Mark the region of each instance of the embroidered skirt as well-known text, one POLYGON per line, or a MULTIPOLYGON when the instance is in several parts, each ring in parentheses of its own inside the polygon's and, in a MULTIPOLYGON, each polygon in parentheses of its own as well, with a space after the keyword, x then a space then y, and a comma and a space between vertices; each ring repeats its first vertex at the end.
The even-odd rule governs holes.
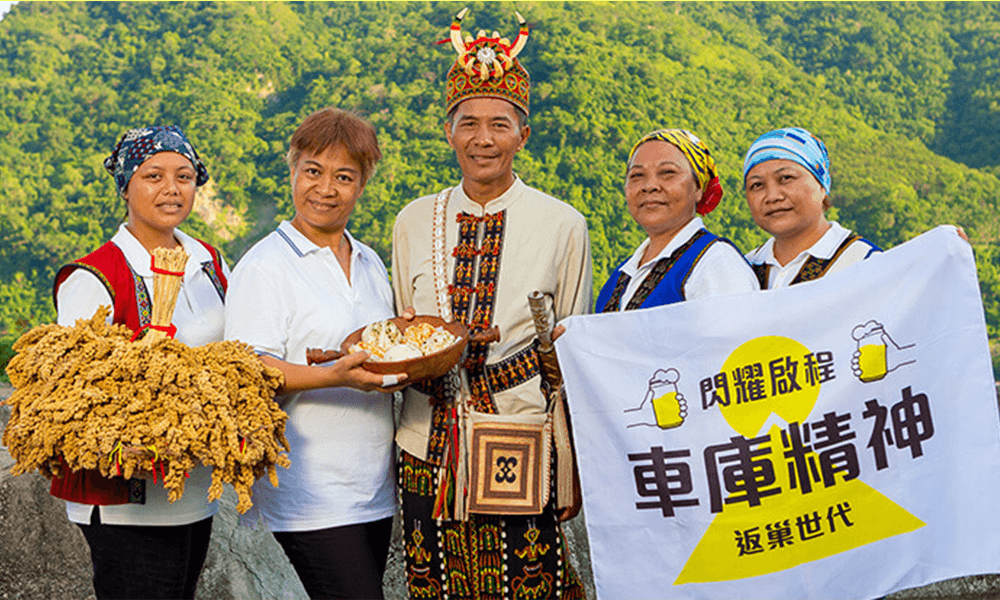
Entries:
POLYGON ((401 496, 406 573, 409 596, 413 599, 467 599, 484 600, 517 599, 584 598, 583 586, 569 563, 565 539, 550 504, 539 516, 503 516, 471 515, 469 521, 438 521, 432 518, 437 467, 402 451, 399 463, 399 492, 401 496))

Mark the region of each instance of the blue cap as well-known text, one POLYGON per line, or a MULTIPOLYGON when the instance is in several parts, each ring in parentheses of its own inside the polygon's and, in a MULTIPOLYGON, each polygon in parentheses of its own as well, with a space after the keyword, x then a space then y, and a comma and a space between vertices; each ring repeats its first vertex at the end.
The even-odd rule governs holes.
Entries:
POLYGON ((743 175, 745 184, 749 171, 758 164, 772 160, 785 159, 798 163, 810 171, 829 195, 831 187, 830 164, 829 156, 825 145, 821 140, 805 129, 794 127, 772 130, 758 137, 748 150, 744 160, 743 175))

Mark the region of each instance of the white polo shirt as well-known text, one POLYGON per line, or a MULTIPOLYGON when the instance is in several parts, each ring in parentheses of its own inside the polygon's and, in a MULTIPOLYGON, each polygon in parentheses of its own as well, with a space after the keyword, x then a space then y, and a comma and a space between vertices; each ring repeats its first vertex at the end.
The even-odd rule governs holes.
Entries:
MULTIPOLYGON (((827 260, 833 257, 839 247, 853 233, 836 222, 830 221, 831 227, 809 248, 798 255, 784 266, 780 265, 773 253, 775 240, 772 236, 762 245, 746 255, 747 260, 752 264, 770 264, 767 289, 787 288, 798 274, 806 260, 811 256, 827 260)), ((824 275, 836 272, 865 259, 872 254, 881 251, 858 239, 848 246, 835 262, 830 266, 824 275)))
MULTIPOLYGON (((177 328, 176 339, 191 347, 222 340, 224 322, 224 306, 216 288, 203 269, 203 264, 212 262, 212 255, 196 240, 175 228, 175 236, 189 256, 172 321, 177 328)), ((99 507, 101 523, 115 525, 153 525, 157 526, 190 524, 213 515, 217 512, 216 503, 207 503, 207 494, 211 479, 211 468, 202 466, 191 470, 182 498, 170 505, 166 491, 162 484, 146 481, 146 504, 130 504, 99 507)), ((101 305, 112 305, 112 298, 97 276, 85 269, 75 269, 60 286, 57 294, 58 324, 71 327, 79 318, 90 319, 101 305)), ((120 248, 134 271, 143 278, 151 302, 155 303, 151 255, 122 223, 111 241, 120 248)), ((67 502, 67 511, 70 521, 89 525, 93 506, 67 502)), ((223 274, 228 276, 228 268, 223 260, 223 274)))
MULTIPOLYGON (((684 285, 684 295, 687 300, 705 296, 739 293, 759 290, 759 286, 753 273, 736 248, 726 243, 713 243, 704 253, 694 268, 684 285)), ((690 240, 704 226, 701 218, 695 217, 675 235, 657 256, 648 261, 640 267, 639 263, 650 242, 648 237, 621 267, 621 271, 631 277, 621 300, 619 310, 623 311, 640 286, 660 259, 668 257, 677 249, 690 240)))
MULTIPOLYGON (((261 521, 272 531, 306 531, 373 521, 392 516, 395 510, 393 423, 391 394, 367 393, 348 388, 325 388, 295 393, 281 399, 289 418, 285 432, 291 447, 289 469, 278 468, 279 488, 274 488, 265 476, 253 488, 253 507, 240 519, 246 526, 261 521)), ((306 348, 337 349, 349 333, 370 323, 394 316, 393 299, 385 266, 375 252, 345 232, 351 245, 350 282, 330 248, 315 245, 285 220, 277 229, 250 249, 234 269, 227 298, 225 338, 249 343, 256 351, 290 363, 304 365, 306 348)))

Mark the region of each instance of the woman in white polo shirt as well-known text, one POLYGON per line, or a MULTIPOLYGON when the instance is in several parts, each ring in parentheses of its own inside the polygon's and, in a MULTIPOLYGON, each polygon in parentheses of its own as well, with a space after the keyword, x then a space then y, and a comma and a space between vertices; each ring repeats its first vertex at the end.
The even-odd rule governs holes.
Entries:
POLYGON ((395 508, 392 396, 381 387, 385 380, 360 368, 368 354, 357 353, 322 366, 307 366, 306 348, 336 349, 349 333, 369 323, 394 316, 392 293, 384 263, 373 250, 357 241, 346 229, 351 213, 381 155, 373 126, 350 113, 327 107, 307 117, 291 137, 288 156, 295 216, 251 248, 235 267, 227 303, 225 337, 250 343, 265 363, 283 371, 286 383, 278 399, 289 416, 286 432, 290 445, 291 468, 279 472, 279 488, 262 479, 254 486, 254 506, 243 518, 244 524, 264 523, 283 547, 311 598, 383 598, 381 586, 395 508))

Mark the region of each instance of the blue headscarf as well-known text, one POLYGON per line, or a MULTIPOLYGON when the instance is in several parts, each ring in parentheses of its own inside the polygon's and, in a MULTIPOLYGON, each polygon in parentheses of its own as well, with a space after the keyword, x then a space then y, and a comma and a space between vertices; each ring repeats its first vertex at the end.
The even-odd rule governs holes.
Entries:
POLYGON ((161 152, 175 152, 188 158, 196 171, 196 186, 201 186, 209 180, 208 172, 195 150, 180 128, 173 126, 155 126, 153 127, 132 129, 124 133, 109 156, 103 162, 105 169, 114 177, 120 196, 124 195, 131 177, 141 164, 151 156, 161 152))
POLYGON ((809 170, 829 195, 831 187, 830 162, 826 146, 820 139, 804 129, 796 127, 789 127, 775 130, 761 135, 751 146, 745 155, 743 170, 744 184, 750 170, 758 164, 771 160, 782 159, 794 161, 809 170))

